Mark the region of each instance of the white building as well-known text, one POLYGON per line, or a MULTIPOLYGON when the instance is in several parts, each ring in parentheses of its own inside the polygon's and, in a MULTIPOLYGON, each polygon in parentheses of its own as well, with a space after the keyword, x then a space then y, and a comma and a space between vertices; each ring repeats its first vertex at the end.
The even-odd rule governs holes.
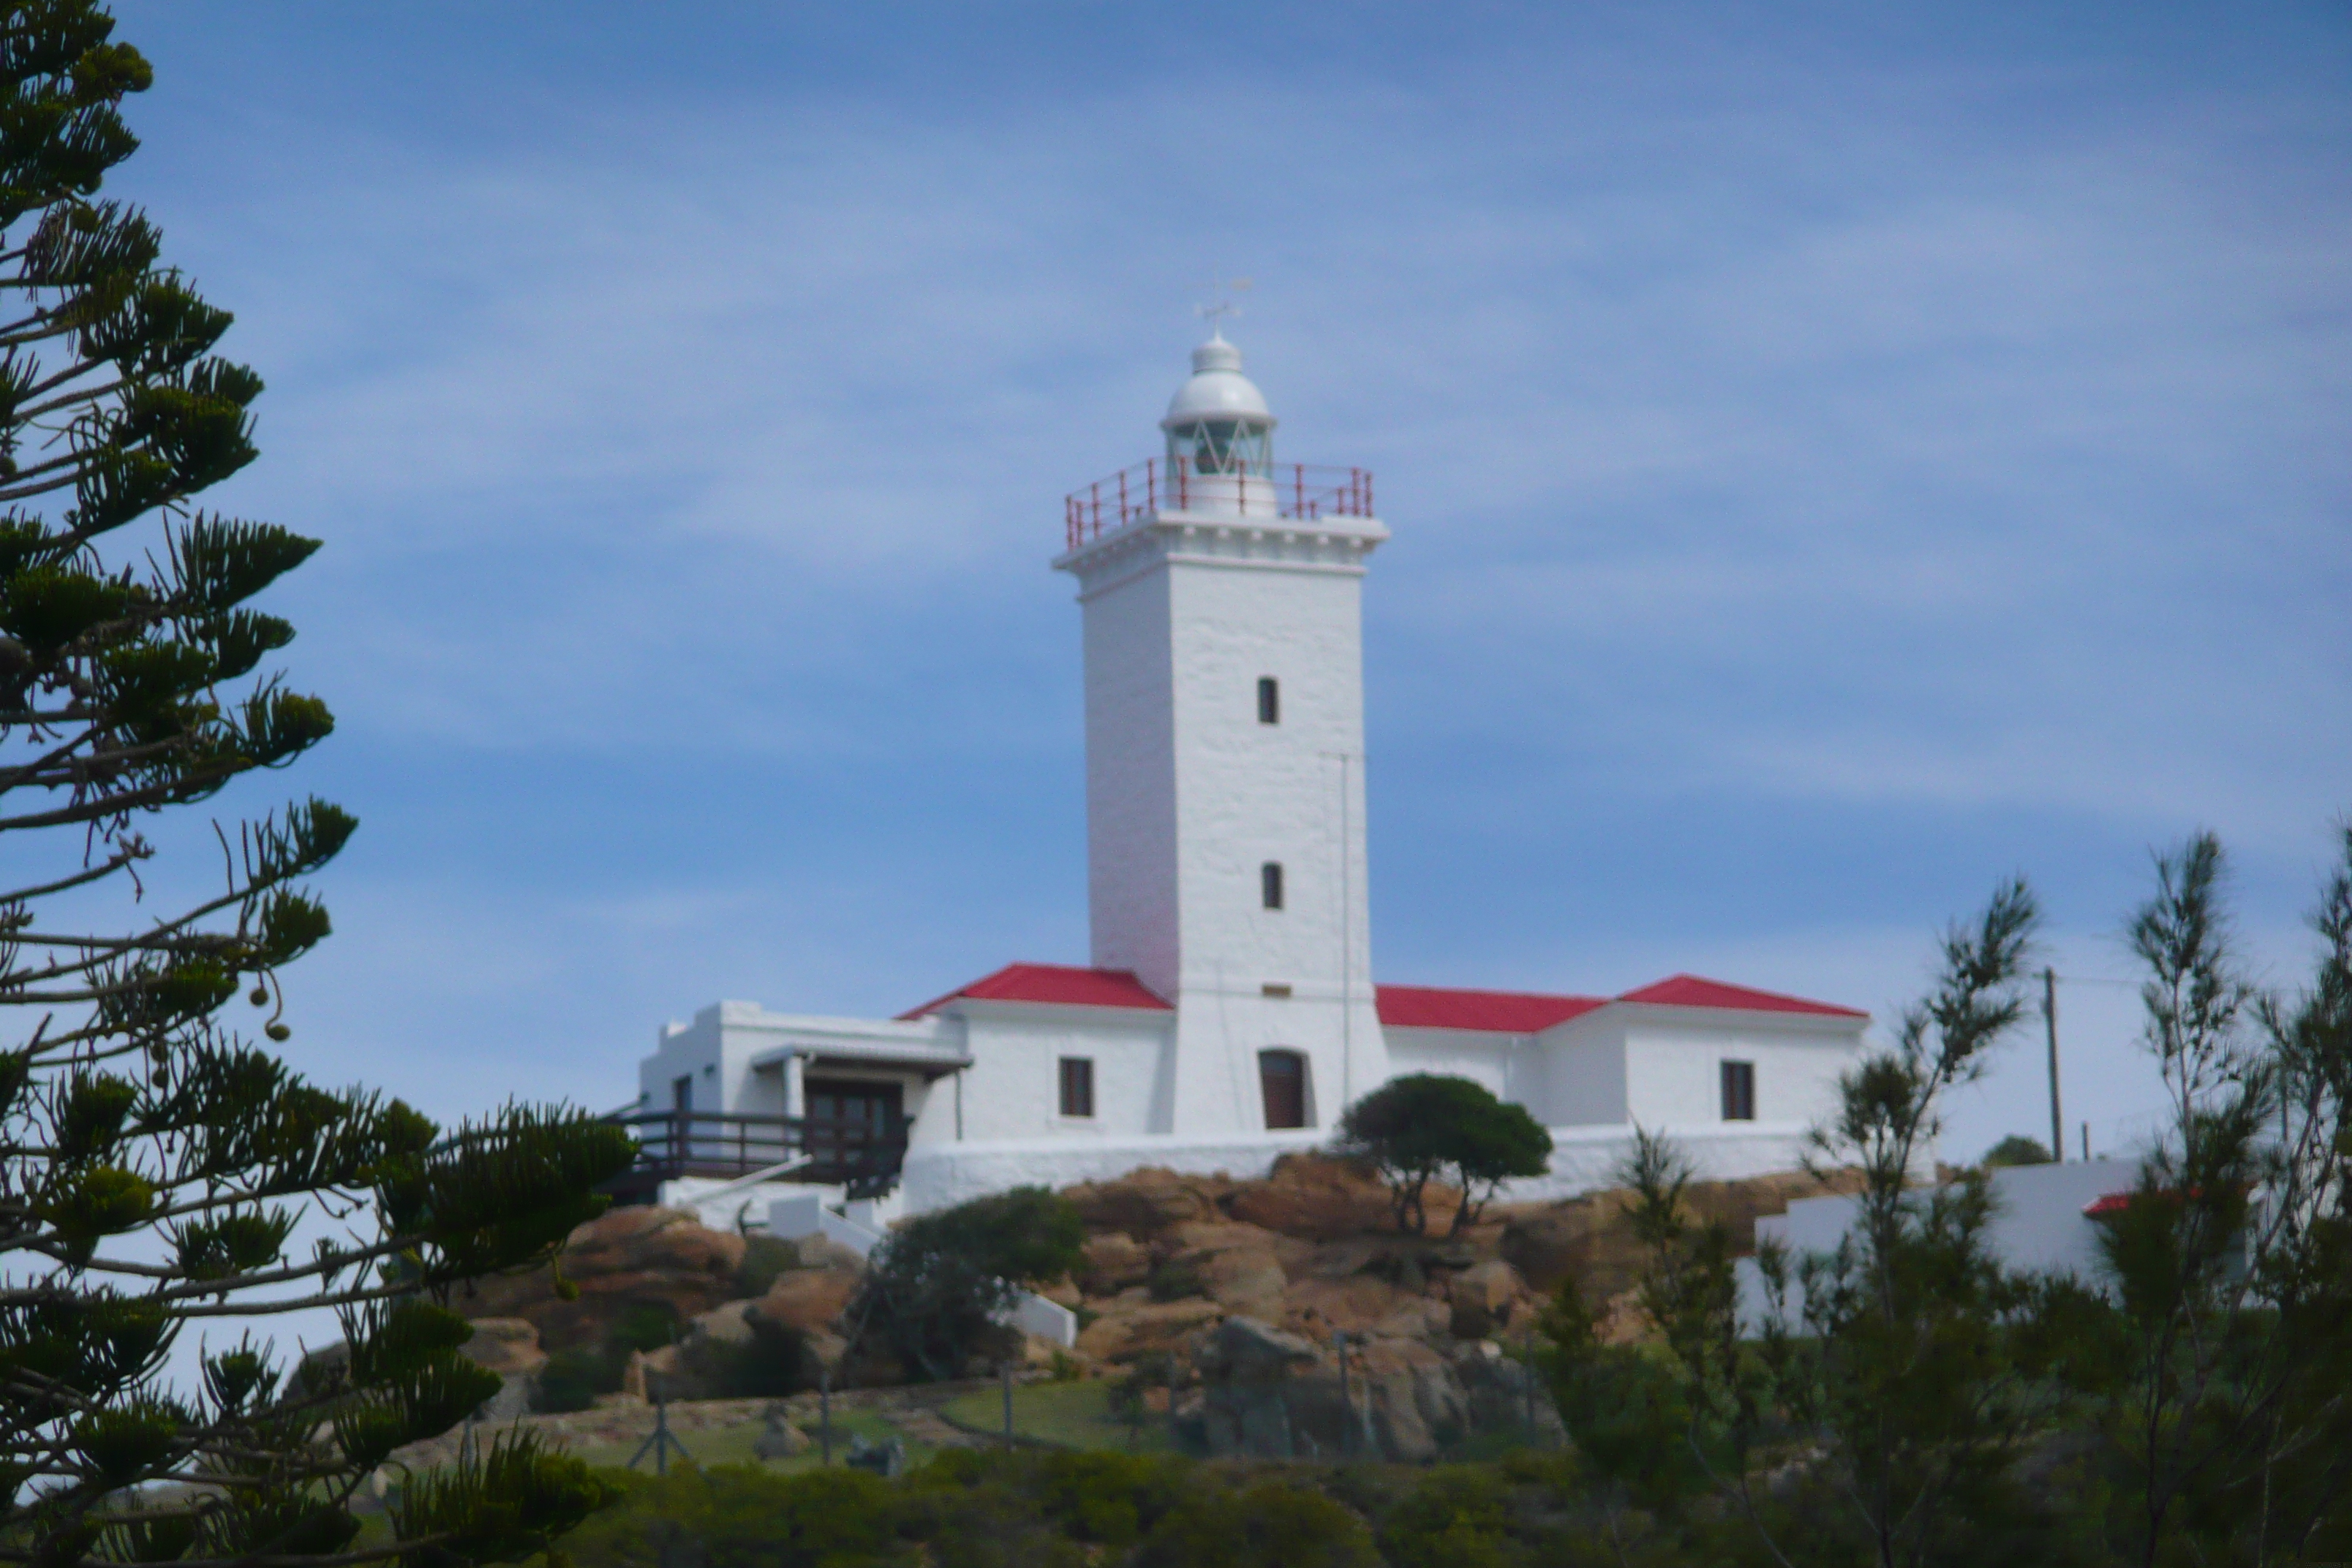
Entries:
MULTIPOLYGON (((1714 1175, 1789 1168, 1801 1131, 1823 1113, 1868 1021, 1862 1012, 1682 975, 1612 998, 1376 985, 1370 942, 1360 618, 1366 563, 1390 533, 1373 513, 1370 475, 1273 462, 1273 415, 1221 334, 1202 346, 1162 424, 1166 455, 1069 497, 1060 569, 1076 579, 1084 626, 1091 967, 1014 963, 887 1021, 826 1017, 725 1001, 665 1030, 640 1071, 644 1110, 817 1119, 814 1125, 905 1129, 904 1201, 920 1210, 1024 1181, 1071 1182, 1155 1163, 1201 1171, 1262 1169, 1278 1151, 1322 1142, 1344 1105, 1400 1072, 1459 1072, 1528 1107, 1559 1141, 1552 1175, 1524 1193, 1577 1191, 1604 1178, 1636 1124, 1674 1129, 1714 1175)), ((730 1138, 754 1168, 761 1132, 703 1119, 688 1139, 707 1168, 722 1171, 730 1138)))

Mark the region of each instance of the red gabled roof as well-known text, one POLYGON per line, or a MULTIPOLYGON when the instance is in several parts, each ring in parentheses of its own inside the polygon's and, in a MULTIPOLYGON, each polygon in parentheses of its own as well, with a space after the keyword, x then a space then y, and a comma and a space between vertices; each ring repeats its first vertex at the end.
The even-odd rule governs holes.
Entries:
POLYGON ((1607 998, 1412 986, 1379 985, 1375 987, 1378 1016, 1385 1026, 1462 1029, 1531 1035, 1607 1005, 1607 998))
POLYGON ((1819 1016, 1867 1018, 1864 1011, 1788 995, 1724 984, 1687 974, 1681 974, 1622 994, 1618 1000, 1630 1003, 1806 1014, 1819 1016))
POLYGON ((1616 1002, 1731 1010, 1794 1013, 1866 1019, 1866 1012, 1682 974, 1612 998, 1444 988, 1377 985, 1378 1016, 1384 1026, 1532 1035, 1616 1002))
POLYGON ((1131 972, 1031 963, 1013 963, 898 1016, 903 1020, 921 1017, 959 998, 1053 1005, 1171 1011, 1170 1005, 1142 984, 1131 972))

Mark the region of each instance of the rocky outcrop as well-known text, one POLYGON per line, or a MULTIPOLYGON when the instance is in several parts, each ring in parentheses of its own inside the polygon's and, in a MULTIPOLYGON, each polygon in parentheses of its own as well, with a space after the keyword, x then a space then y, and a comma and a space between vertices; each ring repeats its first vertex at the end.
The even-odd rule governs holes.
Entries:
POLYGON ((1237 1184, 1223 1206, 1234 1218, 1287 1237, 1314 1241, 1339 1240, 1391 1226, 1391 1209, 1387 1189, 1375 1174, 1357 1163, 1319 1155, 1292 1153, 1279 1157, 1265 1179, 1237 1184))
POLYGON ((530 1377, 547 1363, 548 1356, 540 1344, 538 1331, 530 1321, 518 1318, 478 1318, 470 1321, 473 1334, 461 1350, 469 1360, 511 1383, 530 1377))
POLYGON ((1558 1421, 1549 1399, 1541 1397, 1528 1368, 1486 1343, 1449 1352, 1423 1341, 1397 1337, 1340 1345, 1322 1342, 1254 1320, 1229 1318, 1195 1340, 1192 1364, 1199 1384, 1180 1410, 1179 1430, 1210 1456, 1267 1458, 1369 1457, 1404 1462, 1426 1462, 1479 1430, 1523 1429, 1530 1426, 1558 1440, 1558 1421))
POLYGON ((1184 1175, 1163 1168, 1144 1166, 1114 1182, 1084 1184, 1064 1190, 1091 1233, 1119 1232, 1145 1243, 1183 1222, 1223 1218, 1223 1201, 1232 1195, 1236 1184, 1227 1178, 1184 1175))
POLYGON ((742 1306, 743 1314, 773 1326, 802 1333, 834 1329, 856 1294, 861 1276, 846 1269, 810 1269, 791 1271, 778 1277, 765 1295, 742 1306))
POLYGON ((735 1279, 746 1248, 741 1237, 706 1228, 690 1211, 635 1206, 614 1209, 572 1233, 561 1261, 562 1276, 578 1289, 572 1300, 558 1297, 551 1269, 481 1280, 456 1305, 468 1319, 524 1318, 536 1327, 541 1347, 550 1351, 600 1343, 608 1329, 630 1306, 665 1307, 682 1321, 696 1318, 736 1295, 735 1279))

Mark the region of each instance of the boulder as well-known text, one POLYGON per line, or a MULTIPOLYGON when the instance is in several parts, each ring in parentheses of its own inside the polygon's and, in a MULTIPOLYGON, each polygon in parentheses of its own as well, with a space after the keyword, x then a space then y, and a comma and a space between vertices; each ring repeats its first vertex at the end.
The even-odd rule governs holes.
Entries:
POLYGON ((1122 1230, 1089 1236, 1085 1243, 1077 1276, 1082 1290, 1088 1296, 1107 1296, 1146 1282, 1153 1262, 1149 1249, 1122 1230))
POLYGON ((1526 1294, 1524 1282, 1510 1263, 1497 1259, 1477 1264, 1452 1277, 1447 1288, 1451 1316, 1450 1330, 1457 1339, 1486 1340, 1508 1324, 1518 1303, 1526 1294))
POLYGON ((1205 1255, 1199 1266, 1206 1297, 1230 1312, 1278 1320, 1284 1313, 1287 1277, 1271 1249, 1236 1248, 1205 1255))
POLYGON ((704 1227, 689 1211, 631 1205, 613 1210, 572 1232, 560 1263, 564 1278, 578 1288, 575 1300, 559 1300, 549 1268, 478 1281, 460 1308, 470 1317, 522 1318, 535 1325, 543 1349, 600 1344, 613 1321, 632 1306, 667 1307, 682 1320, 696 1318, 735 1296, 734 1279, 746 1248, 742 1237, 704 1227))
MULTIPOLYGON (((1549 1293, 1567 1279, 1574 1278, 1588 1299, 1598 1304, 1632 1287, 1642 1263, 1642 1252, 1631 1231, 1630 1194, 1620 1188, 1533 1208, 1515 1208, 1503 1215, 1500 1252, 1537 1291, 1549 1293)), ((1736 1254, 1753 1252, 1756 1219, 1784 1213, 1792 1199, 1859 1190, 1859 1173, 1838 1170, 1821 1178, 1798 1171, 1733 1181, 1692 1182, 1683 1190, 1684 1202, 1695 1218, 1725 1224, 1736 1254)))
POLYGON ((526 1378, 546 1363, 548 1356, 540 1345, 538 1331, 529 1321, 518 1318, 480 1318, 471 1320, 472 1336, 463 1347, 463 1353, 477 1364, 510 1381, 526 1378))
POLYGON ((793 1245, 803 1268, 853 1272, 862 1272, 866 1265, 865 1258, 855 1250, 820 1233, 800 1238, 793 1245))
POLYGON ((1291 1372, 1316 1364, 1321 1353, 1317 1345, 1301 1336, 1246 1317, 1232 1317, 1206 1333, 1195 1346, 1192 1358, 1195 1369, 1204 1380, 1265 1381, 1287 1376, 1291 1372))
POLYGON ((746 1310, 755 1303, 751 1299, 728 1302, 690 1321, 684 1343, 695 1347, 715 1344, 740 1345, 751 1342, 755 1332, 745 1316, 746 1310))
POLYGON ((1371 1171, 1357 1163, 1317 1153, 1287 1153, 1278 1157, 1265 1179, 1238 1184, 1224 1206, 1234 1217, 1286 1236, 1309 1241, 1327 1241, 1394 1228, 1388 1189, 1371 1171))
POLYGON ((1444 1331, 1451 1321, 1448 1304, 1402 1290, 1371 1275, 1360 1274, 1339 1279, 1306 1279, 1293 1282, 1285 1294, 1286 1325, 1318 1339, 1327 1339, 1335 1331, 1397 1337, 1416 1337, 1444 1331))
POLYGON ((860 1276, 834 1268, 793 1270, 778 1277, 765 1295, 748 1304, 744 1311, 768 1323, 804 1333, 831 1327, 837 1321, 859 1289, 860 1276))
POLYGON ((1235 1185, 1228 1178, 1185 1175, 1160 1167, 1143 1167, 1112 1182, 1083 1184, 1066 1190, 1064 1195, 1074 1205, 1089 1233, 1121 1232, 1144 1242, 1186 1221, 1222 1218, 1219 1203, 1235 1185))
POLYGON ((1223 1313, 1215 1303, 1195 1298, 1161 1303, 1120 1302, 1079 1331, 1076 1348, 1085 1355, 1103 1362, 1128 1363, 1154 1352, 1179 1351, 1194 1330, 1217 1321, 1223 1313))
POLYGON ((753 1444, 754 1452, 762 1460, 793 1457, 807 1450, 814 1441, 789 1419, 789 1409, 782 1401, 771 1402, 762 1413, 763 1429, 753 1444))

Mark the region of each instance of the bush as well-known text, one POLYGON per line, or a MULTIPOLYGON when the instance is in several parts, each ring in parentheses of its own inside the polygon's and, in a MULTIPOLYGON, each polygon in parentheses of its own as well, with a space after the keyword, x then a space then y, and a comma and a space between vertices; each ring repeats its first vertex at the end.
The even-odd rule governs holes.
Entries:
POLYGON ((618 1391, 621 1384, 620 1369, 603 1352, 592 1347, 575 1347, 554 1352, 536 1374, 532 1385, 531 1407, 537 1413, 558 1414, 589 1409, 598 1394, 618 1391))
POLYGON ((896 1230, 875 1254, 851 1312, 854 1341, 895 1356, 911 1375, 937 1382, 959 1378, 990 1339, 1001 1333, 994 1316, 1014 1303, 1024 1286, 1058 1279, 1077 1264, 1085 1237, 1083 1222, 1067 1200, 1044 1188, 1028 1187, 992 1195, 914 1219, 896 1230))
POLYGON ((740 1298, 763 1297, 780 1276, 803 1267, 796 1245, 769 1235, 747 1235, 745 1254, 735 1276, 735 1295, 740 1298))
POLYGON ((1237 1494, 1195 1486, 1151 1533, 1138 1558, 1139 1568, 1373 1568, 1381 1564, 1368 1528, 1354 1513, 1318 1491, 1289 1481, 1269 1480, 1237 1494))
POLYGON ((1450 1229, 1455 1234, 1473 1223, 1503 1180, 1543 1174, 1552 1150, 1550 1135, 1523 1107, 1503 1101, 1471 1079, 1444 1075, 1416 1074, 1394 1079, 1349 1106, 1340 1121, 1337 1148, 1342 1155, 1370 1162, 1388 1183, 1399 1227, 1418 1235, 1425 1229, 1424 1190, 1429 1182, 1450 1172, 1465 1195, 1450 1229))
POLYGON ((653 1352, 676 1342, 680 1324, 675 1309, 662 1302, 629 1306, 608 1329, 602 1345, 572 1347, 553 1353, 535 1376, 530 1407, 537 1413, 556 1414, 590 1409, 596 1395, 620 1391, 632 1352, 653 1352))
POLYGON ((1987 1168, 2022 1166, 2053 1163, 2049 1150, 2036 1140, 2028 1136, 2013 1134, 2005 1137, 1986 1152, 1981 1163, 1987 1168))

